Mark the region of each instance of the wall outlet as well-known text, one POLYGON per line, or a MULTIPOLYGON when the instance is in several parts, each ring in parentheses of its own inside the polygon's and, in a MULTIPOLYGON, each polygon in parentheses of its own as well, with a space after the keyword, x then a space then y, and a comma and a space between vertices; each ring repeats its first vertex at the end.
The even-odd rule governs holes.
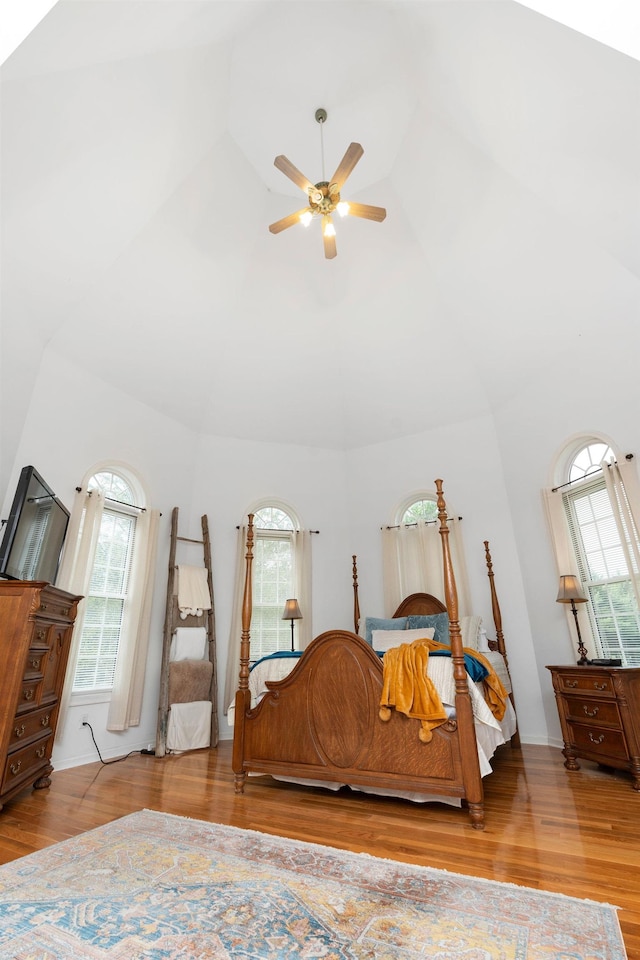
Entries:
POLYGON ((89 723, 89 715, 87 714, 83 714, 81 715, 80 724, 80 729, 83 729, 85 723, 89 723))

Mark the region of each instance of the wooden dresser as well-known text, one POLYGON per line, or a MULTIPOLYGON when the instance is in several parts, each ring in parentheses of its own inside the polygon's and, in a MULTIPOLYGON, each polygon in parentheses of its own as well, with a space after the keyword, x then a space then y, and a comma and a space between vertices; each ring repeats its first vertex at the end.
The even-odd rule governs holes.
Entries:
POLYGON ((633 788, 640 792, 640 668, 576 666, 547 666, 551 672, 564 743, 565 768, 578 771, 577 756, 611 767, 628 770, 633 776, 633 788))
POLYGON ((73 626, 80 598, 40 581, 0 580, 0 811, 7 800, 31 784, 37 788, 49 787, 52 768, 50 761, 73 626))

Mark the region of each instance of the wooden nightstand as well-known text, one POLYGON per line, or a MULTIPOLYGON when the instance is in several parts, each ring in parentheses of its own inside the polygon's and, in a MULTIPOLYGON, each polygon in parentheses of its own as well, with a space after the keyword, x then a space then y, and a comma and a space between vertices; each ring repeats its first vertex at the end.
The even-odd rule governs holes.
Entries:
POLYGON ((633 789, 640 792, 640 668, 576 666, 548 666, 552 677, 564 743, 565 768, 577 771, 580 767, 576 758, 580 757, 611 767, 628 770, 633 776, 633 789))

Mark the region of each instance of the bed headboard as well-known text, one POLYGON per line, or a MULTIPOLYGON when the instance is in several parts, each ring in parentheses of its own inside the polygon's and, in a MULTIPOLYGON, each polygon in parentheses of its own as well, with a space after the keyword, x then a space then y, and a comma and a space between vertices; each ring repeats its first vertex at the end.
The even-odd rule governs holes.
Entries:
POLYGON ((402 601, 393 615, 394 618, 402 617, 412 615, 430 615, 445 612, 447 612, 447 608, 442 602, 432 595, 425 593, 414 593, 407 597, 402 601))

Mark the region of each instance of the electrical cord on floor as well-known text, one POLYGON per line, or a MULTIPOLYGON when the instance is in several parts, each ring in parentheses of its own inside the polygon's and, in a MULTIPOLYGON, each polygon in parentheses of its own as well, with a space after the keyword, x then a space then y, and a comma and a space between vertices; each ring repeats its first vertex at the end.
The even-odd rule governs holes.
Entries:
POLYGON ((155 751, 146 749, 130 751, 129 753, 124 756, 105 761, 102 757, 91 726, 87 721, 82 721, 82 727, 88 727, 90 731, 92 739, 96 748, 100 761, 104 766, 125 760, 134 754, 155 755, 155 751))

